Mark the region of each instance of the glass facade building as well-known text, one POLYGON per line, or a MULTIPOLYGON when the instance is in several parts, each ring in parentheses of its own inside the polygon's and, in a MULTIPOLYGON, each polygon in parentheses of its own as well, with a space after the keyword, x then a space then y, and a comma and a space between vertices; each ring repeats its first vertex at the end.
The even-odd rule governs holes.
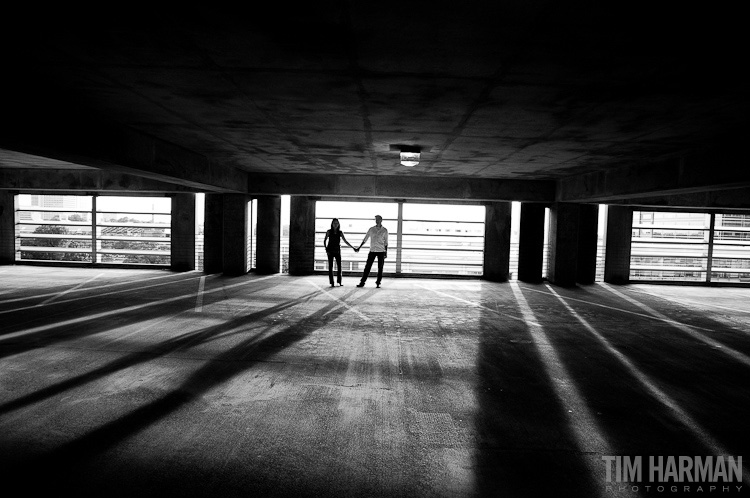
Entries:
POLYGON ((632 229, 630 279, 634 281, 665 281, 706 283, 715 282, 750 283, 750 215, 678 211, 634 211, 632 229))

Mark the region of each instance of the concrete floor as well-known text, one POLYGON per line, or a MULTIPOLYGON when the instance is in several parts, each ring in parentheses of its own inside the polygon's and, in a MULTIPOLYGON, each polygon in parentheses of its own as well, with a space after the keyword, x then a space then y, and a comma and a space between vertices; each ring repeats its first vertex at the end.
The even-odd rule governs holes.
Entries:
MULTIPOLYGON (((446 497, 631 496, 658 494, 606 488, 604 455, 743 455, 749 448, 750 289, 636 285, 617 287, 600 284, 569 289, 545 285, 460 280, 385 278, 382 289, 355 287, 355 278, 345 279, 345 287, 327 288, 327 277, 248 276, 234 278, 190 272, 15 267, 0 267, 0 464, 4 491, 18 483, 23 496, 154 496, 446 497)), ((745 489, 718 495, 748 495, 745 489)))

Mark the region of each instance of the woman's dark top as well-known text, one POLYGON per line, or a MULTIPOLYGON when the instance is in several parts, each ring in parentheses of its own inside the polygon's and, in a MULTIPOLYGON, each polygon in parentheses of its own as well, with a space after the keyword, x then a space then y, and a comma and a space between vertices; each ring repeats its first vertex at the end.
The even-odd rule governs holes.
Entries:
POLYGON ((332 230, 328 230, 328 236, 329 238, 328 243, 328 247, 327 251, 335 253, 336 252, 340 252, 340 243, 343 232, 339 231, 335 232, 332 230))

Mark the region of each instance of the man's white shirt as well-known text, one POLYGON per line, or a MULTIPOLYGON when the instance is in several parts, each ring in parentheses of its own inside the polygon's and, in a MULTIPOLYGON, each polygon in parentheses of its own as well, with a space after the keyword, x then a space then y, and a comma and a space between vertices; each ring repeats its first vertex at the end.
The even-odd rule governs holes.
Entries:
POLYGON ((363 244, 370 238, 370 252, 385 252, 388 244, 388 231, 384 226, 379 227, 376 225, 369 229, 363 241, 363 244))

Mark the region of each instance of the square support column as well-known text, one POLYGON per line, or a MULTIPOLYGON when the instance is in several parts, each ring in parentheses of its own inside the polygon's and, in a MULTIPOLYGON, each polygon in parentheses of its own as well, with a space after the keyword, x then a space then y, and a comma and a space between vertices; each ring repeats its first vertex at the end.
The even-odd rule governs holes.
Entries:
POLYGON ((632 230, 633 208, 625 206, 613 206, 608 206, 607 215, 606 248, 604 275, 604 281, 616 285, 629 283, 632 230))
POLYGON ((248 219, 248 196, 241 194, 223 194, 223 239, 222 243, 223 255, 223 273, 230 276, 245 275, 248 270, 248 252, 247 241, 248 219))
POLYGON ((510 268, 511 209, 511 202, 491 202, 486 205, 485 226, 484 258, 483 267, 484 279, 497 282, 504 282, 508 280, 510 268))
POLYGON ((0 190, 0 265, 11 265, 15 263, 15 197, 13 193, 4 190, 0 190))
POLYGON ((578 248, 577 263, 577 282, 581 284, 594 284, 596 276, 596 264, 598 237, 598 222, 599 206, 596 204, 580 204, 578 248))
POLYGON ((221 273, 223 269, 223 215, 224 211, 223 194, 205 194, 204 236, 204 272, 209 274, 214 273, 221 273))
POLYGON ((171 269, 175 271, 190 271, 195 269, 195 194, 191 193, 172 194, 171 231, 171 269))
POLYGON ((564 286, 576 286, 577 268, 580 204, 555 202, 550 209, 549 232, 549 255, 548 280, 555 285, 564 286))
POLYGON ((257 196, 258 206, 257 224, 256 267, 257 274, 268 274, 279 273, 280 269, 280 255, 281 251, 280 244, 281 198, 279 195, 257 196))
POLYGON ((518 280, 531 283, 540 283, 542 278, 544 247, 544 222, 546 205, 538 203, 522 203, 520 217, 518 270, 518 280))
POLYGON ((304 196, 290 196, 289 261, 289 275, 308 275, 314 273, 315 229, 315 199, 304 196))

